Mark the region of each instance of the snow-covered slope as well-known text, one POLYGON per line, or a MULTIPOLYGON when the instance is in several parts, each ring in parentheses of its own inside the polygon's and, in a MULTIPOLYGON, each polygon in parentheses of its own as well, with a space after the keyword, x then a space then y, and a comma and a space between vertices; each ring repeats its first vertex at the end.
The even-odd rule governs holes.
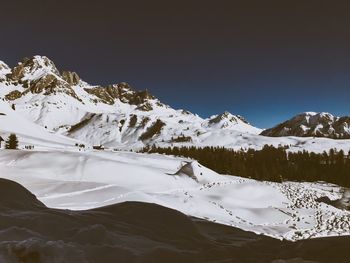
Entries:
POLYGON ((0 62, 0 81, 3 80, 5 80, 7 73, 8 75, 11 71, 11 70, 8 65, 1 61, 0 62))
POLYGON ((350 212, 338 209, 320 201, 321 197, 332 200, 340 199, 342 195, 341 188, 333 185, 312 183, 279 183, 263 182, 232 176, 219 175, 203 166, 196 161, 155 154, 139 154, 127 152, 87 151, 81 152, 41 151, 10 151, 2 150, 0 154, 0 176, 19 182, 35 194, 44 203, 50 207, 77 209, 77 210, 97 207, 127 201, 140 201, 158 204, 178 210, 189 215, 232 226, 281 239, 298 240, 312 237, 346 235, 350 235, 350 212))
POLYGON ((305 112, 294 117, 270 129, 265 130, 260 134, 267 136, 292 136, 309 137, 313 136, 318 137, 324 137, 342 139, 346 138, 349 139, 350 137, 350 116, 336 117, 329 113, 325 113, 305 112))
POLYGON ((226 111, 226 112, 223 113, 218 115, 214 115, 205 120, 202 126, 216 130, 226 129, 231 130, 238 131, 238 132, 254 134, 259 134, 262 130, 251 125, 241 116, 239 115, 234 115, 226 111))
POLYGON ((291 151, 306 150, 320 152, 334 148, 342 149, 347 153, 350 149, 350 140, 335 140, 322 138, 302 137, 270 137, 259 135, 278 136, 292 135, 297 136, 307 136, 311 134, 329 134, 344 137, 349 132, 348 119, 344 118, 336 118, 326 114, 319 115, 308 113, 297 118, 286 125, 264 131, 249 124, 243 117, 226 112, 204 119, 193 113, 183 110, 176 110, 162 103, 147 91, 136 91, 126 83, 122 83, 105 86, 94 86, 83 81, 77 73, 68 71, 59 71, 53 62, 46 57, 40 56, 26 58, 11 70, 5 63, 0 63, 0 97, 10 105, 14 107, 17 114, 53 133, 78 140, 87 145, 103 145, 110 148, 127 149, 139 149, 145 146, 155 144, 159 146, 223 146, 236 149, 246 149, 251 148, 260 149, 266 144, 277 146, 283 145, 288 146, 291 151), (329 125, 330 120, 334 121, 329 125))
POLYGON ((0 135, 6 138, 10 132, 18 134, 21 149, 27 145, 35 145, 34 150, 0 151, 0 176, 18 181, 38 196, 40 200, 50 207, 77 209, 87 209, 127 201, 138 201, 155 203, 181 211, 189 215, 279 238, 295 240, 313 237, 350 234, 350 213, 322 202, 319 198, 334 200, 342 198, 342 189, 336 186, 313 183, 280 183, 263 182, 231 176, 220 175, 192 160, 160 155, 139 154, 127 152, 114 152, 110 149, 103 151, 92 151, 91 145, 104 145, 111 148, 126 149, 138 149, 147 145, 169 146, 174 145, 223 146, 238 149, 261 148, 266 144, 277 146, 287 145, 291 151, 308 150, 317 152, 337 148, 349 152, 350 140, 335 140, 327 138, 285 137, 278 138, 259 135, 261 130, 250 125, 243 117, 226 112, 205 119, 184 110, 176 110, 162 103, 147 91, 136 91, 125 83, 106 86, 93 86, 81 80, 77 73, 68 71, 60 72, 47 57, 36 56, 24 60, 12 69, 0 61, 0 135), (85 144, 85 147, 76 147, 75 144, 85 144))
POLYGON ((24 118, 10 107, 6 102, 0 100, 0 134, 3 139, 6 139, 9 134, 12 133, 16 134, 19 138, 19 145, 21 149, 25 146, 33 146, 41 148, 53 147, 56 148, 64 148, 68 147, 73 148, 79 141, 60 135, 47 131, 46 129, 24 118))
POLYGON ((232 131, 238 131, 242 133, 248 133, 259 134, 261 130, 252 126, 240 116, 236 116, 226 112, 220 115, 213 116, 207 119, 203 119, 196 115, 184 110, 175 110, 161 102, 146 91, 135 91, 126 83, 117 84, 104 87, 91 85, 81 80, 77 73, 65 71, 61 73, 47 57, 36 56, 29 59, 25 59, 10 71, 6 68, 6 79, 0 82, 0 96, 8 102, 15 105, 16 110, 28 119, 52 131, 93 144, 102 144, 122 148, 134 148, 157 142, 178 143, 199 141, 198 136, 202 134, 209 134, 214 131, 221 130, 225 133, 232 131))

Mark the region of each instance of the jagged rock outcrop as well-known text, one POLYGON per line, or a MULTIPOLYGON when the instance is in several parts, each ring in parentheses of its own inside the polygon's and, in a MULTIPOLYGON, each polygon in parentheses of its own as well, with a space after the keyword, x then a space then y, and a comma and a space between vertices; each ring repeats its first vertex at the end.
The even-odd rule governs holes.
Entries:
POLYGON ((346 116, 342 117, 336 117, 329 113, 323 113, 307 112, 298 115, 272 128, 264 130, 261 134, 262 135, 273 137, 289 136, 308 137, 325 137, 337 139, 341 139, 350 138, 350 117, 346 116))
POLYGON ((37 79, 48 73, 52 73, 58 75, 60 75, 55 65, 51 60, 44 56, 35 56, 31 58, 25 58, 15 67, 12 70, 8 77, 12 80, 16 81, 23 82, 29 81, 33 79, 37 79))
POLYGON ((15 100, 19 98, 23 95, 22 92, 18 91, 19 90, 15 90, 13 91, 12 91, 9 93, 5 95, 5 99, 9 101, 11 101, 15 100))
MULTIPOLYGON (((24 91, 11 91, 10 93, 6 94, 5 98, 9 100, 13 100, 18 98, 25 94, 30 92, 34 94, 42 93, 45 95, 49 95, 59 93, 64 93, 80 101, 80 99, 75 92, 71 86, 71 84, 64 80, 55 65, 51 60, 46 57, 42 56, 35 56, 31 58, 25 58, 6 75, 8 83, 17 86, 19 85, 23 87, 24 91), (20 96, 19 92, 23 93, 20 96)), ((76 79, 72 77, 74 81, 76 79)))
POLYGON ((105 103, 110 105, 114 104, 115 100, 115 99, 119 98, 120 90, 119 92, 118 86, 110 85, 112 86, 102 87, 101 86, 90 88, 85 88, 84 90, 88 93, 95 96, 94 101, 95 103, 100 102, 105 103))
POLYGON ((73 85, 78 85, 80 81, 80 77, 79 76, 76 72, 64 71, 62 73, 62 78, 70 85, 75 86, 73 85))
POLYGON ((66 71, 60 72, 52 61, 46 57, 40 56, 22 59, 12 70, 5 64, 0 64, 0 78, 0 98, 15 106, 17 111, 23 114, 26 118, 50 131, 71 137, 93 145, 105 145, 109 147, 131 148, 135 149, 158 143, 178 144, 185 143, 196 143, 204 139, 210 140, 210 136, 219 136, 220 131, 229 136, 234 132, 259 134, 261 130, 252 126, 240 116, 231 114, 227 112, 204 119, 188 111, 182 110, 176 110, 162 103, 147 90, 139 91, 134 89, 126 82, 104 86, 98 85, 91 85, 80 78, 78 74, 72 71, 66 71))
POLYGON ((104 87, 99 86, 91 88, 85 88, 85 91, 97 97, 95 102, 100 102, 112 105, 114 104, 116 99, 119 99, 121 102, 126 103, 133 105, 137 105, 139 110, 146 111, 153 110, 152 105, 148 103, 148 100, 156 99, 147 91, 137 91, 133 90, 129 84, 123 82, 119 84, 111 85, 104 87))

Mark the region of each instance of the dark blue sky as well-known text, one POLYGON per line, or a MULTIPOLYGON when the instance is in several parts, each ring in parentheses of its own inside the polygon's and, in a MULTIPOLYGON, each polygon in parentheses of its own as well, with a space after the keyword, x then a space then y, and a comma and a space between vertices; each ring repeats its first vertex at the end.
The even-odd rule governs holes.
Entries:
POLYGON ((59 68, 76 71, 86 81, 93 84, 106 84, 126 81, 137 89, 147 89, 164 102, 176 108, 185 108, 204 117, 227 110, 235 114, 241 114, 253 124, 260 127, 270 127, 302 111, 327 111, 337 115, 350 115, 350 2, 346 1, 297 0, 271 1, 189 1, 110 1, 102 0, 91 3, 91 1, 42 0, 25 1, 14 0, 1 3, 0 44, 0 59, 12 66, 23 57, 37 54, 49 56, 59 68))

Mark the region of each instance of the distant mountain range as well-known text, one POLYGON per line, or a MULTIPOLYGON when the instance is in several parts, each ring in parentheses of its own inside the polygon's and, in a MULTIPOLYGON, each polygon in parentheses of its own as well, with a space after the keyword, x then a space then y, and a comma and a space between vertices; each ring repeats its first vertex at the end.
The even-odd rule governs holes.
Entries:
POLYGON ((31 58, 25 58, 12 69, 0 60, 0 98, 14 108, 17 114, 34 123, 45 128, 48 132, 67 137, 93 145, 103 145, 123 149, 135 149, 154 144, 162 146, 177 145, 193 145, 202 146, 206 145, 225 146, 235 148, 261 147, 265 144, 297 146, 308 144, 304 140, 298 141, 294 139, 277 139, 267 137, 288 136, 309 137, 350 138, 350 117, 335 117, 328 113, 303 113, 270 129, 263 130, 251 125, 243 117, 226 112, 205 119, 185 110, 176 110, 164 104, 146 90, 139 92, 126 83, 113 84, 107 86, 91 85, 81 79, 77 73, 69 71, 59 71, 51 60, 43 56, 35 56, 31 58))
POLYGON ((272 128, 264 130, 261 134, 267 136, 275 136, 273 137, 288 136, 311 137, 311 136, 320 137, 326 137, 336 139, 350 139, 350 116, 336 117, 329 113, 325 113, 305 112, 294 117, 272 128))

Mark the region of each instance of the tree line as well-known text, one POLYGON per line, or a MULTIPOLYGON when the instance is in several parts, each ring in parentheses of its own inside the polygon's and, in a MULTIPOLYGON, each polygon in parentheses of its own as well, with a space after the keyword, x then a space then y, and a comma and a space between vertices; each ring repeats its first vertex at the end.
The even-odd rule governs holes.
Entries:
POLYGON ((283 147, 276 148, 272 146, 266 145, 260 150, 249 149, 248 151, 228 149, 223 147, 205 147, 201 148, 193 147, 174 147, 162 148, 154 146, 144 148, 141 152, 158 153, 192 158, 197 160, 202 164, 215 171, 222 174, 228 174, 260 180, 265 180, 279 182, 287 180, 290 181, 323 181, 337 184, 343 186, 350 187, 350 151, 346 155, 343 150, 338 151, 332 148, 329 152, 317 153, 304 151, 294 152, 289 152, 283 147))

